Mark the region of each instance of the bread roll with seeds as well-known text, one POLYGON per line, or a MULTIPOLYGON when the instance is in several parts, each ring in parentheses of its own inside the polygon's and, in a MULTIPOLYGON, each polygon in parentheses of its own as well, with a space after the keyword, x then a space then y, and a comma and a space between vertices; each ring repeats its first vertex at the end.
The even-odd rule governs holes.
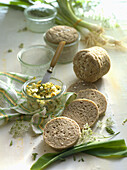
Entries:
POLYGON ((91 100, 95 102, 98 108, 99 116, 104 114, 106 110, 107 106, 107 102, 105 97, 102 93, 97 90, 93 89, 88 89, 84 90, 79 91, 78 95, 77 93, 77 98, 82 98, 80 99, 85 98, 91 100))
POLYGON ((65 117, 58 117, 49 121, 45 126, 43 136, 45 142, 51 147, 57 150, 59 150, 71 147, 76 144, 80 136, 80 128, 78 124, 73 120, 69 118, 65 117))
POLYGON ((94 125, 97 120, 99 116, 97 105, 92 101, 87 99, 77 99, 73 101, 69 104, 67 106, 63 112, 62 115, 70 118, 76 121, 80 127, 82 130, 84 126, 87 122, 90 127, 94 125))
POLYGON ((109 56, 105 49, 104 49, 100 47, 96 46, 87 49, 81 50, 74 56, 73 63, 73 69, 75 73, 78 78, 83 80, 87 82, 94 82, 96 81, 103 76, 109 71, 111 63, 110 60, 109 56))
POLYGON ((92 83, 88 83, 83 81, 84 80, 77 80, 77 81, 69 86, 67 90, 69 92, 73 92, 77 93, 81 90, 90 89, 97 89, 96 85, 92 83))

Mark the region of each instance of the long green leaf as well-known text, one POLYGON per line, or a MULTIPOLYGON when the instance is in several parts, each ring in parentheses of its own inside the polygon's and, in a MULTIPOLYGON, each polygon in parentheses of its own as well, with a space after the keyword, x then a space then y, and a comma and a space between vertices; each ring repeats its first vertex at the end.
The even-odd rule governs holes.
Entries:
POLYGON ((112 148, 108 149, 108 147, 105 151, 104 148, 99 148, 97 149, 93 149, 85 151, 85 153, 95 156, 105 158, 121 158, 119 157, 123 158, 121 157, 127 157, 127 149, 125 150, 119 151, 119 149, 110 149, 112 148))
MULTIPOLYGON (((126 145, 124 139, 119 139, 121 140, 115 140, 103 142, 96 142, 85 144, 79 145, 72 148, 59 153, 51 153, 45 154, 38 159, 37 162, 35 162, 31 168, 31 170, 42 170, 46 168, 47 166, 56 161, 66 157, 80 152, 90 151, 92 151, 88 153, 91 154, 93 149, 93 155, 97 156, 104 157, 104 154, 105 156, 108 150, 108 156, 115 154, 119 159, 121 156, 121 152, 125 151, 126 152, 127 150, 126 145), (100 147, 100 155, 98 151, 96 155, 96 153, 95 151, 99 149, 100 147)), ((125 157, 127 156, 126 154, 125 154, 122 155, 125 157)))

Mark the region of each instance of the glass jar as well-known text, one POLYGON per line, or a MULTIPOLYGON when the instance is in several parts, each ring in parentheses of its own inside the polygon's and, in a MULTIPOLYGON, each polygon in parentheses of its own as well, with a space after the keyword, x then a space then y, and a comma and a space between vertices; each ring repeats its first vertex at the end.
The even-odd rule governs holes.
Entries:
MULTIPOLYGON (((80 35, 78 32, 78 36, 79 35, 77 40, 74 42, 69 44, 65 44, 65 45, 61 54, 58 60, 58 63, 63 64, 69 63, 73 61, 73 58, 77 51, 78 51, 78 47, 80 39, 80 35)), ((44 40, 47 46, 51 47, 53 50, 57 50, 56 49, 58 45, 58 44, 53 43, 48 41, 46 38, 46 32, 44 35, 44 40)))
POLYGON ((49 67, 50 65, 51 60, 54 55, 54 51, 50 48, 44 45, 35 45, 31 46, 24 48, 18 52, 17 57, 21 65, 21 71, 24 75, 25 74, 33 76, 44 76, 44 75, 49 67))
POLYGON ((45 31, 53 26, 55 22, 55 18, 57 13, 56 9, 52 6, 47 4, 34 4, 36 5, 32 5, 24 10, 24 14, 26 18, 27 26, 27 28, 31 31, 41 33, 45 32, 45 31))
POLYGON ((42 80, 42 77, 38 77, 31 79, 24 83, 23 88, 23 93, 27 100, 27 105, 30 110, 34 111, 43 109, 45 106, 48 113, 52 113, 54 111, 58 109, 56 108, 60 106, 62 101, 61 98, 63 94, 65 91, 66 87, 61 80, 51 77, 49 81, 50 82, 54 84, 55 85, 59 85, 61 88, 61 92, 56 95, 51 97, 43 98, 45 97, 39 98, 38 98, 28 95, 27 91, 25 90, 27 90, 27 86, 33 84, 31 83, 36 83, 41 80, 42 80))

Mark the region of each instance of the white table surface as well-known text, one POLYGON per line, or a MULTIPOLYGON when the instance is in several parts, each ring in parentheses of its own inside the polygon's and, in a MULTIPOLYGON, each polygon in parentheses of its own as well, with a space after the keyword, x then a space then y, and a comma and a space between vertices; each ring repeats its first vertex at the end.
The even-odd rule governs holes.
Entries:
MULTIPOLYGON (((115 121, 115 125, 116 131, 120 131, 120 134, 114 139, 124 138, 127 143, 127 122, 123 127, 122 123, 127 117, 127 52, 122 52, 115 50, 108 50, 111 60, 112 65, 110 70, 108 74, 103 77, 97 84, 99 89, 106 97, 108 101, 108 107, 106 113, 106 115, 103 119, 111 115, 115 121)), ((18 32, 18 30, 24 28, 26 25, 24 16, 22 12, 10 9, 9 10, 1 9, 0 12, 0 71, 21 72, 19 63, 17 59, 17 54, 19 50, 20 50, 18 46, 22 43, 24 43, 24 48, 30 45, 39 44, 44 44, 43 39, 43 35, 39 33, 33 33, 29 31, 22 32, 18 32), (7 53, 8 49, 13 49, 12 53, 7 53)), ((8 133, 13 123, 10 123, 0 128, 0 170, 29 170, 32 164, 34 163, 31 158, 33 153, 37 152, 39 154, 37 158, 42 155, 44 151, 48 149, 46 145, 43 143, 42 136, 34 137, 31 131, 22 138, 13 139, 11 135, 8 133), (9 145, 11 140, 13 140, 13 145, 10 147, 9 145)), ((84 162, 73 161, 73 159, 71 156, 67 158, 65 162, 59 162, 55 163, 46 169, 53 170, 62 170, 60 169, 69 170, 120 170, 127 170, 127 158, 120 159, 116 160, 103 159, 88 155, 82 154, 77 154, 77 160, 82 157, 84 158, 84 162)), ((61 65, 59 63, 56 67, 55 76, 56 77, 64 81, 67 86, 73 82, 76 78, 76 77, 73 71, 73 63, 61 65)), ((118 35, 124 37, 127 35, 126 30, 118 35)), ((83 48, 83 46, 80 46, 79 49, 83 48)))

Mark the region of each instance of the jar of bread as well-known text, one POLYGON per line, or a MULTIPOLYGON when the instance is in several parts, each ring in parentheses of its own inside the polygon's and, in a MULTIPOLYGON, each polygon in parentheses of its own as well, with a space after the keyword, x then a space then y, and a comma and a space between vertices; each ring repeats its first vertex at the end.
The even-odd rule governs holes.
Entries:
POLYGON ((72 27, 61 25, 57 25, 59 26, 55 26, 49 29, 44 35, 44 40, 46 44, 55 50, 56 50, 57 47, 60 41, 65 41, 66 43, 62 52, 59 58, 58 63, 63 63, 61 64, 72 62, 73 60, 74 55, 75 55, 78 50, 78 44, 80 39, 80 35, 76 29, 72 27))

